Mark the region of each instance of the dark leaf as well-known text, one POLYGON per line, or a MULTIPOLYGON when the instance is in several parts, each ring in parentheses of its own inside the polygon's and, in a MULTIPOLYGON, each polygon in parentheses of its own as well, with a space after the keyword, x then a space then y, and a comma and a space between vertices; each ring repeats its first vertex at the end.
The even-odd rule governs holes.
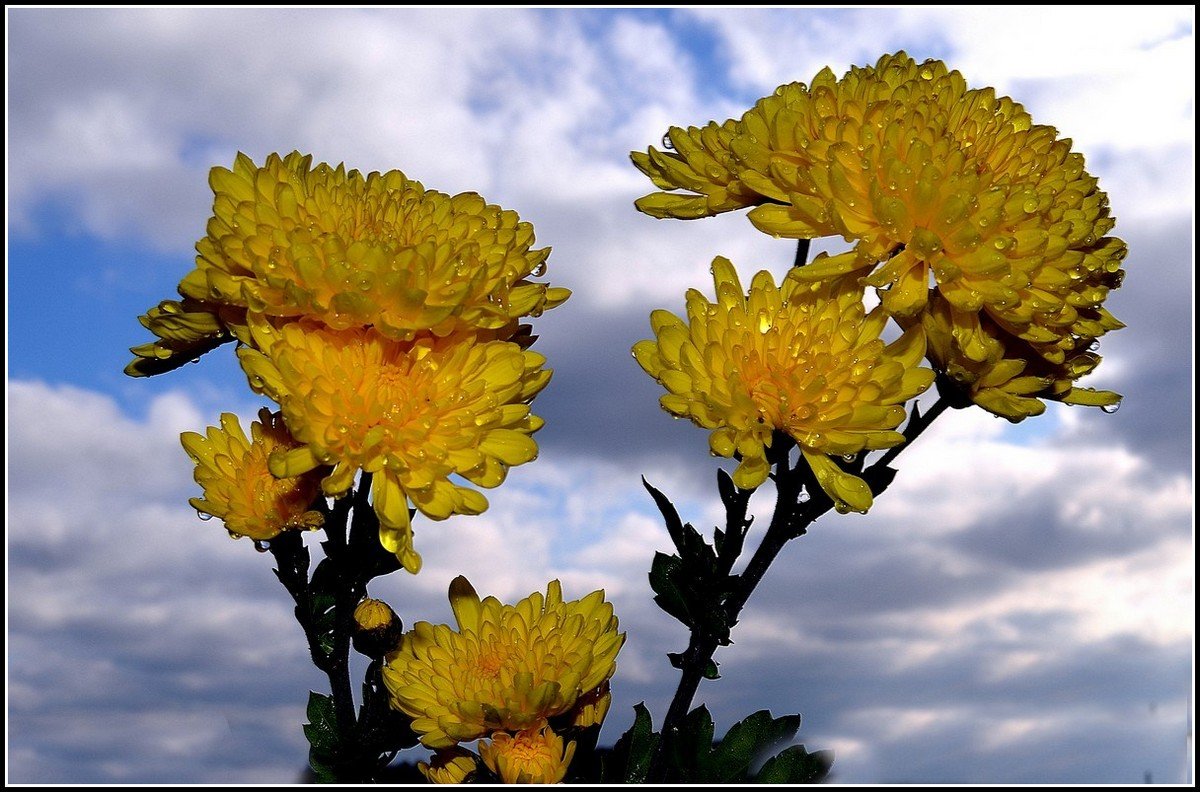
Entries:
POLYGON ((660 608, 689 627, 695 626, 686 598, 680 590, 677 581, 682 578, 683 564, 680 557, 657 552, 654 557, 649 577, 651 588, 656 594, 654 601, 660 608))
POLYGON ((821 783, 828 776, 834 758, 832 751, 820 751, 809 754, 803 745, 797 745, 786 749, 765 763, 755 779, 759 783, 798 784, 821 783))
POLYGON ((712 680, 720 679, 720 675, 718 671, 718 664, 714 661, 710 659, 701 673, 705 679, 712 680))
POLYGON ((303 730, 313 750, 322 753, 331 753, 335 751, 339 742, 339 738, 333 701, 332 697, 310 691, 307 709, 308 722, 304 725, 303 730))
POLYGON ((653 732, 652 717, 643 702, 635 706, 635 721, 627 732, 619 739, 611 752, 604 758, 602 779, 607 783, 641 783, 645 781, 655 751, 659 742, 659 735, 653 732))
POLYGON ((714 748, 709 770, 709 780, 726 782, 745 779, 749 770, 763 757, 783 742, 791 739, 800 727, 800 715, 785 716, 775 720, 767 710, 760 710, 732 726, 719 745, 714 748))
POLYGON ((690 783, 706 781, 706 765, 712 749, 714 725, 706 706, 702 705, 686 715, 677 732, 664 734, 664 756, 667 766, 667 780, 685 783, 690 783))

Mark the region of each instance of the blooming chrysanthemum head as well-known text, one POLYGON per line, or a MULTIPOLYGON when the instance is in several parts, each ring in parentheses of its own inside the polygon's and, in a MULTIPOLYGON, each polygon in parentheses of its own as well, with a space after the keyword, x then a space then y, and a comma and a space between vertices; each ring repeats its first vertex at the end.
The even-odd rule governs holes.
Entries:
POLYGON ((367 174, 321 163, 313 166, 311 157, 294 152, 284 157, 272 153, 261 167, 240 153, 232 169, 214 168, 209 177, 215 200, 206 236, 197 243, 196 267, 178 285, 184 302, 169 301, 148 312, 141 321, 158 339, 134 348, 135 359, 125 371, 135 377, 166 371, 232 337, 249 344, 248 315, 283 320, 307 317, 334 329, 372 326, 389 338, 407 340, 426 332, 439 336, 470 331, 497 338, 515 329, 521 316, 536 316, 568 299, 570 291, 531 280, 544 273, 549 248, 534 249, 534 230, 515 213, 487 203, 475 192, 451 196, 427 189, 398 171, 367 174))
POLYGON ((883 310, 865 311, 860 287, 853 278, 807 283, 793 269, 778 288, 767 271, 757 273, 747 294, 729 260, 717 258, 713 265, 716 300, 710 301, 694 289, 687 293, 687 320, 660 309, 650 316, 656 339, 637 342, 632 351, 639 364, 669 392, 659 400, 665 410, 711 430, 710 450, 723 457, 741 456, 732 480, 746 490, 764 483, 770 468, 766 455, 775 431, 785 432, 798 443, 823 488, 840 510, 867 511, 873 500, 864 481, 843 471, 829 456, 890 447, 903 442, 903 435, 894 430, 905 418, 904 402, 925 390, 934 378, 933 370, 918 367, 925 351, 922 333, 913 329, 888 345, 880 337, 888 318, 883 310))
POLYGON ((935 289, 926 308, 919 316, 904 320, 903 324, 919 324, 925 333, 929 360, 974 403, 1015 423, 1045 411, 1043 398, 1070 404, 1097 406, 1112 410, 1121 402, 1121 396, 1113 392, 1075 386, 1075 382, 1095 369, 1102 359, 1093 349, 1098 345, 1095 339, 1081 338, 1061 363, 1051 363, 1032 352, 1026 342, 1008 334, 994 323, 985 318, 982 324, 987 353, 983 360, 974 360, 964 352, 954 334, 954 311, 935 289))
POLYGON ((854 272, 869 274, 867 283, 880 288, 884 306, 895 315, 914 314, 926 304, 931 274, 955 315, 954 328, 958 344, 973 361, 987 357, 981 313, 1052 363, 1062 363, 1080 336, 1094 338, 1121 325, 1101 306, 1109 290, 1120 284, 1125 243, 1105 236, 1113 226, 1106 196, 1084 169, 1083 157, 1051 127, 1034 124, 1020 105, 990 89, 969 90, 961 74, 934 60, 919 64, 902 52, 882 57, 874 67, 852 68, 840 81, 826 68, 812 82, 783 85, 736 121, 668 133, 676 151, 651 150, 634 156, 634 162, 663 191, 640 199, 638 209, 658 217, 693 218, 753 205, 749 218, 759 229, 779 237, 808 238, 838 235, 856 243, 853 250, 803 268, 802 279, 822 279, 854 272))
POLYGON ((253 326, 257 349, 243 346, 238 353, 252 387, 280 403, 288 427, 302 446, 273 456, 270 463, 277 475, 293 475, 327 464, 335 467, 321 483, 327 495, 340 496, 349 490, 359 469, 373 474, 372 495, 383 545, 411 572, 419 570, 420 558, 413 548, 409 501, 426 516, 439 521, 453 514, 479 514, 488 504, 479 491, 452 482, 449 477, 455 474, 480 487, 495 487, 503 481, 509 467, 533 460, 538 452, 532 435, 544 422, 530 413, 529 403, 551 378, 542 355, 499 340, 479 344, 474 336, 425 337, 415 342, 398 342, 369 327, 336 331, 305 320, 273 328, 267 324, 253 326))
POLYGON ((263 541, 272 539, 287 529, 319 529, 323 521, 320 513, 310 509, 319 493, 320 471, 314 471, 278 478, 269 471, 269 456, 278 451, 287 452, 299 447, 286 428, 280 415, 263 408, 251 426, 251 437, 247 438, 236 416, 230 413, 221 414, 220 427, 209 427, 205 435, 186 431, 181 438, 184 448, 195 464, 195 481, 203 487, 203 498, 191 498, 188 502, 202 514, 221 518, 231 534, 263 541))
POLYGON ((512 607, 491 597, 481 600, 465 578, 457 577, 450 586, 450 599, 458 627, 419 622, 406 634, 398 650, 390 654, 382 674, 394 707, 413 717, 412 727, 426 746, 438 748, 481 737, 497 730, 516 731, 539 728, 550 718, 572 710, 579 698, 611 678, 624 636, 603 591, 596 591, 580 600, 564 602, 559 581, 550 582, 545 596, 535 592, 512 607))
POLYGON ((564 747, 563 739, 548 727, 523 730, 514 735, 504 732, 495 733, 490 741, 480 741, 478 748, 481 757, 486 765, 506 784, 556 784, 562 782, 575 752, 575 743, 571 742, 564 747))
POLYGON ((420 330, 442 335, 461 329, 497 329, 522 316, 534 315, 565 300, 569 292, 527 280, 542 273, 549 249, 532 249, 534 230, 515 213, 489 204, 474 192, 451 196, 427 189, 398 171, 367 174, 321 163, 312 167, 312 158, 295 152, 283 158, 273 153, 261 167, 239 154, 232 170, 214 167, 209 180, 216 198, 207 236, 197 243, 197 268, 180 285, 185 296, 247 306, 251 311, 277 317, 310 316, 337 330, 370 325, 389 338, 408 339, 420 330))
POLYGON ((478 764, 476 755, 465 749, 456 746, 438 750, 428 762, 418 762, 418 769, 430 783, 441 784, 460 784, 465 782, 468 776, 476 771, 478 764))

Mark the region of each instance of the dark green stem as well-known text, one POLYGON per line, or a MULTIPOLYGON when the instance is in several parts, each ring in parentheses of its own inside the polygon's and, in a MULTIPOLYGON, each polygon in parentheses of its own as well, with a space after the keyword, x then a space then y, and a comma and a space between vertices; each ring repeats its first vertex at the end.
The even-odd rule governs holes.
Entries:
MULTIPOLYGON (((734 625, 741 611, 770 566, 789 540, 807 533, 807 527, 833 507, 833 502, 819 486, 805 458, 800 455, 795 466, 790 465, 789 456, 794 444, 789 437, 776 432, 769 458, 773 465, 777 496, 774 512, 766 533, 724 603, 728 624, 734 625), (806 501, 799 500, 804 491, 810 496, 806 501)), ((681 678, 663 723, 663 735, 678 729, 689 711, 701 680, 719 645, 717 640, 693 631, 687 649, 682 653, 681 678)), ((888 488, 894 474, 888 465, 922 433, 951 403, 946 397, 941 397, 922 415, 914 402, 910 419, 903 430, 905 441, 887 452, 862 472, 862 477, 870 486, 875 497, 888 488)), ((652 782, 665 780, 665 760, 660 750, 652 763, 647 779, 652 782)), ((733 524, 736 516, 730 513, 729 525, 733 524)))

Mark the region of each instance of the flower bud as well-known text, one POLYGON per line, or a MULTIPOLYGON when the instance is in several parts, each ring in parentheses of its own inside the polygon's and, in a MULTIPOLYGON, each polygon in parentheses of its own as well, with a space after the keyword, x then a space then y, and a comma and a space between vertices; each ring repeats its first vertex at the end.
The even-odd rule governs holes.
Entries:
POLYGON ((379 658, 396 648, 403 633, 403 624, 388 604, 380 600, 366 598, 356 608, 354 612, 355 630, 353 636, 353 643, 356 650, 365 655, 374 659, 379 658))

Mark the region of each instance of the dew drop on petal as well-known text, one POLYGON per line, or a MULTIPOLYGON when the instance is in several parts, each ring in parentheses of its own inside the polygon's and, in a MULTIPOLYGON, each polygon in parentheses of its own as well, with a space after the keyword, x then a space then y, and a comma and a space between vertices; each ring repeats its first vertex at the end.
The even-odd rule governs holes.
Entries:
POLYGON ((661 144, 664 149, 673 151, 674 147, 670 137, 669 133, 665 133, 662 138, 661 144))
POLYGON ((269 551, 269 546, 267 542, 260 540, 254 540, 253 544, 256 551, 260 553, 265 553, 269 551))
POLYGON ((1090 351, 1096 351, 1100 348, 1100 343, 1098 339, 1095 339, 1089 344, 1088 349, 1090 351))
POLYGON ((1104 413, 1109 414, 1113 414, 1117 413, 1121 406, 1121 402, 1117 402, 1109 405, 1104 405, 1100 408, 1104 413))
POLYGON ((208 521, 213 519, 213 515, 208 513, 203 512, 199 512, 198 515, 199 519, 203 521, 208 521))

